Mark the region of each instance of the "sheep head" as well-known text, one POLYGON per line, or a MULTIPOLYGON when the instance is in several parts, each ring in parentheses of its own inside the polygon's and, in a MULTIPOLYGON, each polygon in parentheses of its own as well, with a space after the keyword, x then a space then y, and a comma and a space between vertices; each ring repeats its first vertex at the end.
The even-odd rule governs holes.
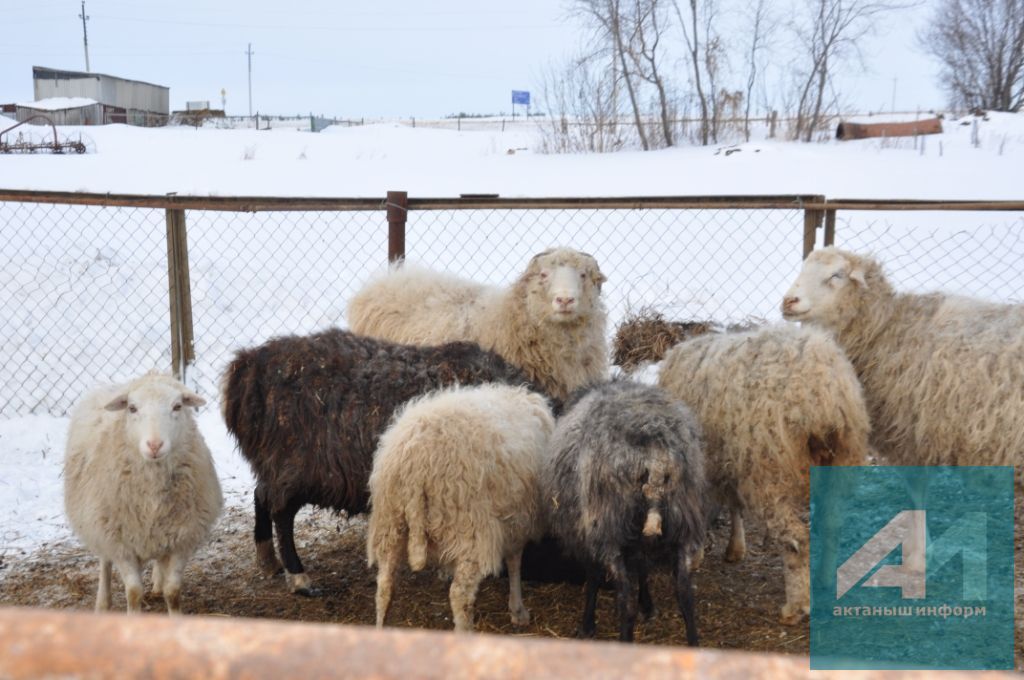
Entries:
POLYGON ((593 256, 567 248, 558 248, 545 251, 534 256, 520 280, 526 287, 526 302, 531 318, 540 321, 566 324, 586 320, 599 304, 601 286, 606 280, 593 256))
POLYGON ((185 409, 203 405, 205 400, 177 381, 165 376, 147 376, 130 384, 104 407, 109 411, 123 411, 126 441, 136 443, 138 453, 145 460, 161 460, 175 450, 175 444, 191 429, 192 421, 191 414, 185 409))
POLYGON ((831 247, 809 253, 797 278, 785 295, 782 305, 783 318, 792 321, 805 321, 838 332, 846 327, 858 313, 860 302, 868 288, 877 285, 881 279, 881 270, 877 263, 869 259, 831 247))

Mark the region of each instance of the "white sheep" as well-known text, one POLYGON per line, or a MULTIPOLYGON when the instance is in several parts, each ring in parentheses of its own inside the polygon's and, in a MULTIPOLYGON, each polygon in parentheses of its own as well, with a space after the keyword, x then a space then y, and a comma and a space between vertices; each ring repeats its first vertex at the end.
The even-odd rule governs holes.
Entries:
POLYGON ((401 343, 429 345, 458 340, 469 340, 497 353, 521 369, 550 396, 562 402, 576 388, 605 379, 608 369, 605 308, 600 297, 601 285, 606 279, 593 256, 566 248, 556 248, 535 255, 519 278, 507 289, 496 288, 406 264, 367 284, 351 299, 346 316, 352 332, 401 343))
POLYGON ((852 362, 862 381, 874 428, 872 443, 885 458, 897 465, 1017 465, 1017 486, 1021 486, 1024 457, 1024 304, 995 304, 955 295, 896 293, 875 259, 830 247, 812 252, 783 301, 783 317, 831 331, 852 362))
POLYGON ((667 353, 659 374, 659 384, 691 407, 699 419, 705 439, 708 482, 721 504, 731 509, 733 528, 725 560, 741 560, 746 552, 742 513, 748 509, 762 518, 772 539, 778 541, 783 555, 786 598, 780 620, 787 625, 798 623, 809 610, 808 527, 804 518, 809 504, 810 469, 812 465, 857 465, 866 462, 869 419, 854 369, 833 340, 824 331, 780 325, 747 332, 700 336, 677 345, 667 353))
POLYGON ((125 583, 128 613, 140 612, 143 591, 141 571, 147 562, 153 561, 153 594, 163 596, 170 614, 180 614, 180 590, 184 564, 207 537, 222 508, 223 501, 212 458, 193 418, 192 409, 206 403, 202 398, 168 375, 147 374, 126 384, 103 386, 88 393, 75 408, 70 421, 64 468, 65 509, 73 531, 88 549, 100 557, 100 575, 95 610, 109 610, 111 565, 115 566, 125 583))
POLYGON ((454 575, 449 594, 456 631, 471 631, 474 601, 479 583, 487 575, 499 573, 504 558, 509 576, 511 622, 521 626, 529 622, 529 614, 522 602, 520 577, 521 553, 527 541, 539 538, 543 530, 539 473, 543 452, 555 424, 545 398, 524 388, 490 384, 475 387, 441 390, 408 402, 381 438, 369 480, 371 512, 368 522, 367 547, 369 565, 377 564, 376 624, 384 626, 396 573, 404 558, 416 572, 432 562, 454 575))

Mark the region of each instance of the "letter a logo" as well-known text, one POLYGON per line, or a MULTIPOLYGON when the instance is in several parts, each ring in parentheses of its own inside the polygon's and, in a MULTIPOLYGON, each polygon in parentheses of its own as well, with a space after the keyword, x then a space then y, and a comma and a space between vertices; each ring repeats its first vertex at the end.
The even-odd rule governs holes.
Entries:
POLYGON ((880 587, 901 587, 902 599, 920 599, 926 597, 925 549, 926 541, 926 512, 922 510, 905 510, 900 512, 837 569, 837 600, 847 592, 876 565, 898 546, 902 546, 902 565, 884 565, 864 582, 863 586, 880 587))

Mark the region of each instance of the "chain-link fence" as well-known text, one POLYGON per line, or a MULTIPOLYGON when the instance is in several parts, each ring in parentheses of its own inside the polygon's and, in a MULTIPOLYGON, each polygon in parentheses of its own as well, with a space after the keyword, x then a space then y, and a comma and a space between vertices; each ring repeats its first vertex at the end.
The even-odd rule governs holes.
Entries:
MULTIPOLYGON (((390 248, 384 200, 232 199, 26 195, 0 192, 0 415, 35 413, 63 414, 92 385, 129 378, 152 368, 168 370, 184 350, 189 384, 215 400, 219 377, 234 350, 283 334, 299 334, 345 324, 346 303, 369 277, 384 270, 390 248), (187 269, 178 272, 172 225, 175 212, 187 237, 187 269), (180 305, 187 307, 192 326, 185 335, 176 335, 186 323, 180 305), (118 203, 123 205, 80 205, 75 202, 118 203)), ((513 281, 533 254, 555 245, 567 245, 594 254, 609 280, 604 289, 611 332, 629 312, 652 306, 672 319, 728 322, 752 319, 779 320, 778 304, 827 213, 822 196, 725 198, 409 200, 405 221, 405 250, 408 260, 499 286, 513 281)), ((938 226, 921 214, 843 212, 835 225, 836 245, 879 255, 901 289, 942 289, 1002 300, 1024 298, 1024 213, 983 213, 987 221, 977 223, 978 213, 942 214, 938 226)))

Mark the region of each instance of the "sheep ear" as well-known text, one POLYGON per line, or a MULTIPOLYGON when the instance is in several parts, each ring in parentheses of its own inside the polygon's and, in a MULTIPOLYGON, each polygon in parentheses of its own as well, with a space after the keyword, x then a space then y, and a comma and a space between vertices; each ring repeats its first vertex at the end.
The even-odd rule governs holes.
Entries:
POLYGON ((548 249, 544 251, 536 254, 529 260, 528 267, 533 265, 538 259, 547 255, 553 252, 553 249, 548 249))
POLYGON ((866 280, 864 270, 860 268, 854 268, 849 274, 849 278, 857 283, 864 288, 866 285, 866 280))
POLYGON ((128 402, 128 393, 123 393, 116 397, 104 406, 105 410, 114 411, 124 410, 127 406, 128 402))
POLYGON ((206 404, 206 400, 197 394, 187 389, 182 391, 183 401, 184 405, 192 407, 199 407, 206 404))

